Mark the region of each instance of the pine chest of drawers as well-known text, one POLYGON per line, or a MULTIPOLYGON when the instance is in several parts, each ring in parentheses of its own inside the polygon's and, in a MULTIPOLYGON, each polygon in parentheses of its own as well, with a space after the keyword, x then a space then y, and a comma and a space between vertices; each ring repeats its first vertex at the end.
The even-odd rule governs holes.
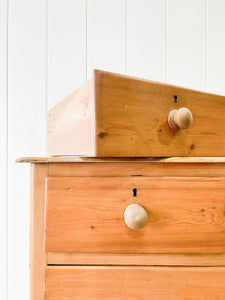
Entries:
POLYGON ((30 282, 31 300, 119 299, 188 300, 224 299, 225 291, 225 158, 217 158, 117 159, 59 158, 38 158, 34 159, 20 159, 20 162, 31 162, 31 239, 30 262, 30 282))

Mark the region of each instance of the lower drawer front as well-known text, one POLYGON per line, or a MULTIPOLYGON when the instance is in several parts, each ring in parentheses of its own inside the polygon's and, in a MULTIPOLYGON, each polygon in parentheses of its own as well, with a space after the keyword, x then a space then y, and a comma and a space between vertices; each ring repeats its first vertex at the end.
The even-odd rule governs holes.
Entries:
POLYGON ((92 300, 109 299, 125 299, 168 300, 203 300, 224 299, 225 291, 225 267, 131 267, 53 267, 46 267, 45 278, 45 300, 63 300, 88 299, 92 300))

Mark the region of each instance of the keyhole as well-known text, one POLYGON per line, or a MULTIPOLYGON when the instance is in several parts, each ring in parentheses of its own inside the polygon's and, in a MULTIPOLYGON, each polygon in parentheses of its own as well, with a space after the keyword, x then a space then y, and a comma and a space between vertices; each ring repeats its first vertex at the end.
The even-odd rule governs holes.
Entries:
POLYGON ((133 197, 137 197, 137 188, 134 188, 133 191, 133 197))
POLYGON ((177 100, 177 95, 174 95, 174 103, 175 103, 179 102, 177 100))

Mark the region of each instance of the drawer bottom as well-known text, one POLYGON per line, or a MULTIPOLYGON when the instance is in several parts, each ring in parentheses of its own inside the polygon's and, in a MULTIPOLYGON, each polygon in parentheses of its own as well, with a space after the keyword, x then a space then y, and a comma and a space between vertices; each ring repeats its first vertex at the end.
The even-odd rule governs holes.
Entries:
POLYGON ((160 300, 203 300, 224 299, 225 291, 225 267, 136 267, 130 266, 118 267, 114 266, 104 267, 66 267, 48 266, 45 272, 45 300, 87 300, 114 299, 129 300, 133 299, 160 300))

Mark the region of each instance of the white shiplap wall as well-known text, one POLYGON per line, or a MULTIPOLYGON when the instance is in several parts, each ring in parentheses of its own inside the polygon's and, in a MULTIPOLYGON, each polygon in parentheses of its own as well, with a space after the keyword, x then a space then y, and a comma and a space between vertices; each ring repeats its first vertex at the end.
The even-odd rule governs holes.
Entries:
POLYGON ((7 42, 8 20, 8 5, 7 0, 0 0, 0 299, 7 300, 7 237, 7 195, 8 186, 7 181, 7 163, 8 159, 7 154, 8 147, 7 138, 7 101, 8 97, 7 93, 8 89, 7 62, 7 42))
POLYGON ((46 5, 44 0, 9 0, 8 31, 8 277, 8 299, 13 300, 23 300, 28 299, 29 291, 29 267, 29 185, 29 166, 16 164, 14 162, 17 157, 23 155, 46 155, 46 116, 47 112, 46 99, 46 5))
POLYGON ((126 72, 126 4, 126 0, 87 0, 87 79, 91 78, 93 68, 102 69, 125 74, 126 72))
POLYGON ((29 300, 29 268, 28 264, 29 244, 29 165, 15 165, 14 160, 20 156, 46 155, 47 128, 47 110, 53 106, 91 77, 93 68, 97 68, 184 86, 225 95, 225 0, 79 0, 0 0, 0 146, 0 267, 0 300, 29 300))

